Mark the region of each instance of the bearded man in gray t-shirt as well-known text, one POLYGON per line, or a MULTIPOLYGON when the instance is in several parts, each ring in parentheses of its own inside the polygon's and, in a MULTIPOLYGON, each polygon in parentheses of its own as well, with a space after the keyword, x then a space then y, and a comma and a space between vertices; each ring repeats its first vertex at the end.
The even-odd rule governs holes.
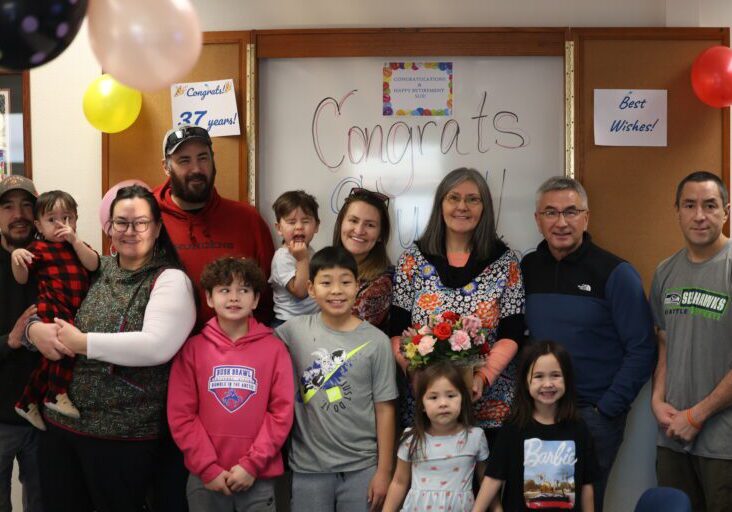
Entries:
POLYGON ((732 315, 729 304, 732 293, 732 243, 722 230, 730 211, 728 191, 718 176, 705 172, 695 172, 683 179, 677 188, 676 207, 680 226, 686 243, 684 248, 658 266, 653 279, 650 301, 658 331, 659 343, 659 359, 653 381, 652 408, 659 425, 657 470, 659 485, 679 488, 690 496, 693 510, 722 511, 732 506, 732 315))

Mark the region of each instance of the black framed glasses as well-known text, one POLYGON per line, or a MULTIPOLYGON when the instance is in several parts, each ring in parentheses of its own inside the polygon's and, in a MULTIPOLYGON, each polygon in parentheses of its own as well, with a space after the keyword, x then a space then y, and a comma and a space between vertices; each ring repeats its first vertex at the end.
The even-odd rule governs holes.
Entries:
POLYGON ((185 126, 171 132, 167 137, 165 146, 167 155, 168 150, 183 141, 192 138, 199 138, 204 139, 206 143, 211 144, 210 133, 205 129, 198 126, 185 126))
POLYGON ((115 219, 111 221, 112 228, 119 233, 126 233, 131 225, 134 232, 139 233, 146 232, 149 228, 152 221, 150 220, 141 220, 129 221, 121 219, 115 219))
POLYGON ((348 195, 347 200, 352 200, 366 198, 373 198, 386 204, 384 205, 388 208, 390 199, 388 195, 375 191, 360 187, 353 187, 348 195))

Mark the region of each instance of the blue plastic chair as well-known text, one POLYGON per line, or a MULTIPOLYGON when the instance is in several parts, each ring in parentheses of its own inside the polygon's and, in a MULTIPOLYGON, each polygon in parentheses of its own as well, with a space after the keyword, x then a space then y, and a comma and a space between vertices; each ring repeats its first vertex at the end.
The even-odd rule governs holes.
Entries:
POLYGON ((692 512, 690 499, 684 492, 678 489, 667 487, 655 487, 647 490, 642 494, 633 512, 692 512))

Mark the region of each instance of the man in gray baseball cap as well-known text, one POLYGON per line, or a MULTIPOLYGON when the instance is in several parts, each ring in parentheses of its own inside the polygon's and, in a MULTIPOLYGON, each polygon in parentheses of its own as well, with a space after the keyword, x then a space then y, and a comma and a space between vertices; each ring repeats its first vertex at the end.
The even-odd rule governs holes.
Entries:
POLYGON ((11 251, 27 246, 35 235, 33 209, 37 193, 33 181, 22 176, 10 175, 0 181, 0 469, 0 510, 11 510, 10 486, 11 472, 4 469, 12 467, 13 460, 17 459, 20 470, 20 478, 23 485, 23 511, 28 512, 41 512, 39 476, 36 458, 38 431, 17 414, 13 408, 38 360, 38 354, 21 347, 20 341, 27 319, 35 312, 36 284, 33 279, 25 285, 18 284, 11 274, 11 251))

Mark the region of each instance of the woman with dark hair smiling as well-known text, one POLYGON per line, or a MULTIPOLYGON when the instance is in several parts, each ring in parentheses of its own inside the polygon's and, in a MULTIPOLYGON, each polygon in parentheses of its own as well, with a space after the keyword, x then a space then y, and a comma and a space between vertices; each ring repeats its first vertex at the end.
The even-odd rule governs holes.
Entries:
MULTIPOLYGON (((524 326, 523 316, 524 292, 517 256, 499 239, 496 230, 491 194, 485 179, 474 169, 458 168, 446 175, 436 189, 433 207, 428 223, 420 239, 401 256, 396 269, 390 331, 394 341, 395 354, 402 367, 406 367, 405 360, 398 351, 398 338, 407 327, 416 324, 426 325, 430 317, 448 311, 463 315, 476 315, 490 334, 486 341, 490 347, 490 353, 473 377, 472 394, 475 416, 479 425, 485 430, 490 444, 497 430, 508 415, 514 395, 515 365, 512 361, 523 338, 524 326)), ((401 405, 403 427, 412 423, 414 404, 408 389, 401 405)))
POLYGON ((59 319, 56 324, 32 323, 28 329, 29 340, 45 354, 53 357, 51 347, 63 346, 77 356, 69 393, 80 412, 80 418, 74 419, 46 409, 43 415, 49 430, 41 438, 39 453, 42 497, 46 510, 82 512, 94 510, 136 512, 142 510, 160 455, 160 437, 166 434, 165 415, 169 362, 185 341, 195 321, 195 305, 191 282, 183 272, 175 250, 161 221, 160 210, 151 192, 137 185, 120 189, 111 205, 109 223, 105 227, 117 254, 104 257, 72 325, 59 319))
POLYGON ((353 188, 336 218, 333 237, 333 246, 343 247, 354 257, 358 264, 358 282, 359 286, 352 314, 386 332, 387 328, 392 295, 393 268, 387 254, 387 247, 390 231, 390 222, 388 210, 389 199, 387 195, 361 188, 353 188))

